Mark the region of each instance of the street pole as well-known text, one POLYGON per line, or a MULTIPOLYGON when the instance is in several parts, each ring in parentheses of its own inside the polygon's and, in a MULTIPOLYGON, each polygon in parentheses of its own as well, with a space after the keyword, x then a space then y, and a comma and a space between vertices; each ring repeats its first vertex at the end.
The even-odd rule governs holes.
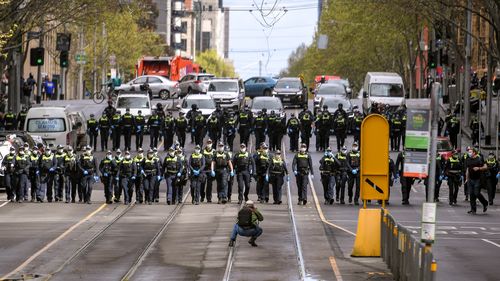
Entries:
MULTIPOLYGON (((80 99, 78 98, 84 99, 84 93, 85 95, 83 88, 83 79, 84 67, 82 63, 79 64, 78 82, 78 86, 77 95, 76 99, 80 99)), ((82 54, 83 52, 84 40, 83 36, 84 38, 83 26, 82 26, 80 31, 79 38, 79 54, 82 54)))
POLYGON ((101 71, 101 85, 104 85, 106 82, 106 74, 107 70, 106 69, 107 53, 107 47, 105 43, 106 41, 106 26, 104 22, 102 24, 102 36, 104 44, 103 45, 103 51, 104 57, 102 62, 101 71))
POLYGON ((493 69, 494 69, 493 62, 493 58, 491 54, 491 49, 492 51, 491 44, 492 46, 493 42, 491 42, 493 37, 494 39, 494 31, 492 27, 490 25, 489 29, 490 47, 488 50, 488 55, 487 78, 487 93, 486 116, 486 138, 490 143, 486 143, 487 145, 491 145, 491 132, 492 102, 492 97, 493 93, 492 89, 492 85, 493 69))
POLYGON ((21 87, 20 83, 22 74, 21 73, 21 54, 20 50, 16 49, 14 52, 14 58, 15 76, 15 80, 16 82, 12 88, 13 88, 14 92, 15 93, 13 102, 11 103, 13 112, 19 112, 20 110, 21 99, 20 98, 22 94, 21 91, 21 87))
POLYGON ((466 45, 466 55, 465 59, 464 80, 464 121, 466 126, 468 126, 470 118, 470 87, 471 77, 470 73, 471 69, 471 51, 472 39, 471 35, 472 31, 472 0, 468 0, 467 5, 467 11, 466 15, 467 20, 466 45))
MULTIPOLYGON (((37 67, 37 92, 36 103, 39 105, 42 97, 42 78, 41 67, 39 64, 37 67)), ((40 29, 39 42, 39 47, 43 47, 44 43, 44 27, 42 22, 42 25, 40 29)))
POLYGON ((434 196, 436 173, 437 144, 438 123, 439 117, 439 103, 438 96, 440 91, 441 85, 439 82, 434 82, 432 87, 431 96, 431 134, 430 157, 430 168, 428 182, 427 202, 434 202, 435 199, 434 196))
POLYGON ((259 60, 259 76, 262 76, 262 62, 263 61, 259 60))
POLYGON ((93 93, 96 93, 97 91, 97 45, 96 39, 97 41, 97 22, 94 29, 93 48, 93 73, 93 93))

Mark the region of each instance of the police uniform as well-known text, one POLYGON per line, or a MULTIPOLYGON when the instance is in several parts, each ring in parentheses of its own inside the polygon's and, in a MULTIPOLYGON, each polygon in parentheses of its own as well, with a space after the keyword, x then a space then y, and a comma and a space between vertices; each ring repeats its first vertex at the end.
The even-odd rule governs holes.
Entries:
POLYGON ((459 188, 461 184, 462 180, 462 172, 463 168, 462 163, 459 157, 455 153, 455 155, 451 157, 446 161, 445 170, 445 174, 448 179, 447 181, 449 189, 449 205, 457 204, 457 199, 459 188))
POLYGON ((100 133, 101 151, 107 150, 108 148, 108 140, 110 132, 110 128, 111 124, 110 120, 107 115, 103 114, 98 121, 98 124, 100 133))
POLYGON ((361 126, 364 118, 360 112, 356 112, 354 116, 353 125, 353 135, 354 141, 361 145, 361 137, 360 139, 361 133, 361 126))
POLYGON ((204 172, 205 174, 205 180, 202 184, 200 192, 201 200, 202 203, 206 197, 208 203, 212 202, 212 190, 214 178, 210 175, 211 169, 211 165, 215 150, 211 148, 205 147, 202 151, 202 153, 204 157, 205 163, 206 163, 204 172))
POLYGON ((348 183, 348 191, 349 203, 351 203, 353 198, 353 192, 354 190, 354 202, 357 206, 360 195, 360 177, 359 173, 360 169, 360 152, 353 150, 347 154, 347 161, 349 168, 348 178, 349 176, 348 183), (353 190, 354 184, 356 185, 355 189, 353 190))
POLYGON ((282 159, 275 156, 270 162, 268 170, 269 180, 269 184, 271 184, 273 192, 273 204, 282 204, 282 188, 284 181, 284 177, 288 175, 288 171, 285 163, 282 159))
POLYGON ((84 202, 89 204, 91 203, 92 187, 95 179, 93 178, 96 172, 97 167, 95 157, 91 154, 82 154, 78 162, 78 166, 81 173, 83 175, 82 180, 82 193, 84 198, 84 202))
MULTIPOLYGON (((118 174, 120 185, 121 190, 123 191, 124 197, 124 204, 128 204, 131 202, 131 198, 130 194, 134 184, 134 180, 136 180, 137 171, 136 166, 132 158, 127 159, 123 158, 118 164, 117 162, 118 168, 118 174)), ((115 195, 115 202, 117 198, 119 201, 119 197, 116 198, 116 192, 115 195)))
POLYGON ((41 200, 39 197, 40 182, 39 179, 39 161, 41 157, 38 153, 38 150, 33 150, 30 154, 29 156, 30 160, 29 177, 31 192, 31 201, 33 202, 37 201, 40 202, 41 200))
POLYGON ((205 130, 206 122, 205 118, 202 114, 201 112, 195 111, 197 112, 193 112, 192 121, 194 132, 194 141, 196 145, 200 145, 200 147, 203 143, 203 139, 205 135, 205 130))
POLYGON ((113 159, 109 159, 106 157, 102 159, 99 165, 99 170, 101 174, 101 178, 104 186, 104 193, 107 205, 112 203, 113 191, 112 183, 113 179, 113 175, 112 174, 113 170, 116 170, 116 164, 113 159))
POLYGON ((401 189, 402 197, 402 201, 404 205, 408 205, 409 204, 409 200, 411 189, 412 186, 414 182, 414 178, 410 177, 404 177, 403 173, 404 169, 405 153, 404 151, 399 153, 397 159, 396 164, 396 168, 398 175, 399 178, 400 176, 401 189))
MULTIPOLYGON (((444 158, 440 155, 439 154, 436 158, 435 177, 434 198, 434 202, 439 202, 439 197, 440 189, 442 182, 444 178, 444 168, 445 162, 444 158)), ((429 178, 428 176, 424 181, 425 188, 426 194, 426 198, 428 198, 429 178)), ((429 170, 430 168, 430 163, 429 165, 429 170)))
POLYGON ((470 122, 470 128, 472 132, 471 138, 473 146, 478 144, 479 142, 480 131, 480 127, 484 130, 482 124, 478 119, 477 116, 474 116, 470 122))
POLYGON ((11 151, 11 153, 10 153, 4 157, 2 164, 5 168, 4 175, 4 185, 6 189, 7 199, 8 200, 12 200, 12 202, 15 198, 15 187, 14 189, 15 177, 14 169, 15 161, 16 157, 15 152, 11 151))
MULTIPOLYGON (((55 196, 55 200, 56 202, 61 201, 63 200, 63 196, 65 183, 64 170, 64 159, 66 155, 64 152, 62 152, 58 151, 55 155, 56 163, 56 170, 54 176, 54 181, 56 193, 55 196)), ((61 149, 63 148, 58 148, 61 149)))
POLYGON ((8 131, 16 130, 17 126, 17 121, 16 116, 10 109, 4 116, 3 118, 5 130, 8 131))
POLYGON ((321 112, 322 113, 318 116, 319 120, 318 119, 319 124, 318 133, 320 141, 320 150, 325 150, 328 146, 329 148, 329 142, 332 118, 330 112, 326 109, 321 112))
POLYGON ((146 123, 145 117, 140 114, 142 113, 140 113, 134 118, 135 126, 135 142, 136 150, 137 150, 143 146, 143 141, 144 131, 146 123))
POLYGON ((25 192, 28 188, 28 177, 30 162, 28 155, 22 154, 18 154, 15 159, 15 163, 14 167, 16 182, 15 186, 16 188, 16 201, 20 203, 21 202, 26 199, 27 195, 25 192))
POLYGON ((448 133, 450 138, 450 142, 451 142, 455 150, 458 146, 458 139, 457 137, 460 130, 460 121, 454 114, 453 116, 449 118, 446 122, 446 129, 448 133))
POLYGON ((52 202, 53 198, 54 175, 57 163, 54 154, 50 153, 50 156, 45 153, 41 156, 40 165, 40 186, 41 196, 40 196, 43 201, 44 197, 44 193, 46 192, 48 202, 52 202))
POLYGON ((144 172, 143 184, 145 192, 147 195, 145 198, 148 204, 152 204, 154 197, 154 189, 156 181, 159 181, 160 175, 160 166, 157 160, 153 157, 152 153, 148 152, 148 156, 142 161, 142 169, 141 173, 144 172))
MULTIPOLYGON (((154 187, 154 192, 153 194, 154 202, 158 203, 159 201, 159 189, 161 181, 156 181, 154 187)), ((154 158, 159 164, 161 167, 161 160, 159 156, 156 148, 153 148, 154 155, 153 156, 154 158)), ((160 170, 160 176, 163 176, 161 172, 160 170)))
POLYGON ((338 168, 335 160, 331 151, 329 152, 325 152, 325 154, 319 162, 320 164, 319 168, 321 175, 321 181, 323 186, 323 190, 325 202, 325 204, 333 204, 334 200, 334 190, 336 182, 335 181, 335 175, 338 168))
POLYGON ((226 121, 224 128, 225 143, 226 143, 230 150, 231 152, 233 149, 233 145, 236 134, 236 129, 237 123, 236 125, 237 120, 234 116, 230 116, 226 121))
POLYGON ((179 150, 176 151, 176 156, 179 160, 181 164, 181 168, 180 177, 178 173, 174 183, 173 196, 173 201, 177 202, 179 204, 183 203, 182 202, 184 184, 185 185, 187 181, 187 162, 186 158, 183 153, 179 150))
POLYGON ((221 124, 219 120, 215 115, 211 115, 209 119, 207 121, 209 138, 214 142, 216 143, 219 141, 220 137, 220 124, 221 124))
POLYGON ((255 119, 253 123, 254 125, 254 132, 256 141, 255 143, 261 144, 259 143, 265 142, 268 123, 268 118, 266 114, 261 111, 260 111, 255 119))
MULTIPOLYGON (((130 181, 134 184, 130 184, 128 190, 128 196, 132 201, 133 196, 134 188, 135 186, 136 198, 136 202, 140 204, 144 203, 144 199, 145 185, 144 187, 145 175, 143 167, 145 159, 143 155, 143 151, 141 148, 138 155, 133 158, 133 162, 136 168, 135 179, 130 181)), ((149 188, 147 193, 146 198, 149 196, 149 188)))
POLYGON ((162 128, 164 139, 164 150, 167 152, 168 148, 172 147, 173 143, 175 128, 175 124, 174 119, 169 113, 164 119, 163 123, 162 128))
POLYGON ((339 152, 335 155, 335 159, 337 162, 338 167, 336 175, 336 200, 341 202, 339 203, 341 204, 345 204, 345 190, 346 184, 348 180, 348 176, 349 164, 347 158, 347 153, 343 153, 341 152, 343 151, 339 152))
POLYGON ((337 149, 339 152, 342 146, 343 148, 345 142, 347 126, 347 119, 348 117, 346 112, 341 108, 338 108, 333 117, 334 127, 335 134, 337 143, 337 149))
POLYGON ((269 147, 271 151, 275 151, 280 148, 279 141, 279 136, 282 132, 281 131, 281 119, 272 111, 267 120, 268 126, 267 130, 269 138, 269 147))
POLYGON ((121 125, 120 127, 121 121, 121 116, 119 112, 116 112, 113 116, 111 120, 112 139, 113 145, 113 151, 115 151, 120 148, 121 132, 121 125))
POLYGON ((95 119, 93 113, 88 121, 87 119, 87 133, 89 136, 89 144, 94 150, 94 152, 97 148, 97 140, 99 125, 98 121, 95 119))
MULTIPOLYGON (((229 175, 228 179, 227 198, 227 202, 231 202, 232 191, 234 183, 235 173, 229 175)), ((232 162, 233 156, 233 155, 232 151, 230 151, 228 146, 225 147, 225 151, 229 156, 232 162)), ((234 169, 234 163, 233 166, 233 172, 235 172, 234 169)))
MULTIPOLYGON (((116 169, 112 171, 113 179, 112 184, 113 186, 114 202, 120 202, 120 198, 122 193, 122 187, 119 172, 121 162, 124 160, 124 157, 120 155, 115 155, 113 158, 116 164, 116 169)), ((120 149, 119 151, 116 151, 121 153, 120 149)))
POLYGON ((205 173, 202 172, 205 168, 205 159, 202 153, 193 152, 189 158, 188 164, 190 172, 190 179, 191 189, 192 203, 198 205, 200 202, 200 192, 203 180, 204 182, 205 173))
POLYGON ((248 151, 244 152, 240 151, 233 156, 233 161, 236 172, 238 187, 238 203, 241 204, 243 200, 248 201, 248 196, 250 189, 251 176, 252 176, 255 170, 255 163, 253 157, 251 157, 248 151))
POLYGON ((121 125, 122 133, 124 137, 125 149, 130 151, 131 149, 131 138, 133 129, 135 125, 134 117, 128 110, 122 117, 120 125, 121 125))
POLYGON ((309 174, 314 175, 312 162, 311 157, 307 152, 298 152, 294 157, 292 165, 292 168, 296 177, 296 182, 298 189, 298 196, 299 204, 307 204, 307 196, 308 178, 309 174))
POLYGON ((311 136, 311 134, 313 119, 314 118, 311 112, 312 111, 307 110, 307 108, 303 108, 305 109, 300 113, 298 117, 300 121, 300 131, 301 143, 304 143, 306 146, 306 150, 309 151, 309 143, 311 136))
POLYGON ((179 117, 175 119, 176 135, 179 143, 182 148, 184 148, 185 144, 186 135, 186 131, 188 127, 188 123, 187 119, 183 116, 179 116, 179 117))
POLYGON ((288 120, 287 125, 287 132, 289 137, 290 143, 290 150, 293 152, 298 151, 298 144, 299 134, 300 124, 298 119, 294 116, 293 116, 288 120))
POLYGON ((252 117, 252 112, 246 108, 238 114, 238 121, 237 119, 238 127, 238 131, 240 138, 240 142, 246 144, 244 145, 248 145, 249 138, 251 129, 253 116, 252 117))
MULTIPOLYGON (((69 155, 67 152, 64 158, 64 165, 65 187, 65 197, 67 204, 71 200, 72 203, 76 203, 75 202, 77 191, 77 176, 78 172, 76 160, 77 162, 76 155, 69 155)), ((81 190, 79 190, 79 198, 82 198, 81 190)))
POLYGON ((256 152, 254 156, 256 180, 256 191, 258 199, 261 203, 268 202, 269 198, 269 183, 266 179, 267 172, 271 162, 271 156, 267 153, 261 150, 261 151, 256 152))
POLYGON ((231 160, 229 154, 224 151, 216 151, 213 158, 212 163, 212 171, 215 172, 215 177, 217 184, 218 202, 223 204, 227 202, 228 177, 228 168, 231 168, 232 173, 231 160))
POLYGON ((162 123, 160 118, 155 112, 148 120, 147 125, 149 126, 150 132, 150 147, 152 148, 157 147, 158 143, 159 134, 160 128, 162 123))
POLYGON ((26 108, 24 106, 21 111, 18 114, 17 119, 18 125, 18 129, 22 131, 24 130, 24 125, 28 112, 26 108))
POLYGON ((498 181, 497 177, 499 169, 498 166, 498 162, 494 155, 492 155, 486 159, 486 163, 488 168, 488 170, 486 173, 487 188, 488 198, 489 205, 493 205, 493 202, 495 197, 496 189, 498 181))
POLYGON ((402 119, 400 115, 401 114, 395 113, 390 120, 390 125, 391 141, 390 139, 391 146, 391 150, 394 151, 399 151, 401 142, 401 141, 402 119))
POLYGON ((180 160, 173 151, 171 156, 169 152, 164 159, 162 169, 167 187, 167 193, 166 191, 167 199, 167 205, 175 204, 174 191, 174 186, 177 175, 181 172, 181 164, 180 160))

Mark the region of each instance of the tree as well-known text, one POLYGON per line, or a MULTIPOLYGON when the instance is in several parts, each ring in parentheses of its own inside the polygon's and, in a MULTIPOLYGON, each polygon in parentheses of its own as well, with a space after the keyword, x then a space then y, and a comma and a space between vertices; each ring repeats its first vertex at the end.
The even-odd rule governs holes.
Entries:
POLYGON ((195 62, 205 69, 209 73, 213 74, 220 77, 235 77, 236 75, 233 64, 229 62, 224 60, 223 58, 219 56, 215 50, 211 49, 199 54, 196 58, 195 62))

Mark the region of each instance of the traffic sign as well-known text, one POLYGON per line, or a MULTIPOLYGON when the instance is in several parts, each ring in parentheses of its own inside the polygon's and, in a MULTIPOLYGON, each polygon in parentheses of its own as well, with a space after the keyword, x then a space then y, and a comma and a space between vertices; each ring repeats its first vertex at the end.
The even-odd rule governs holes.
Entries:
POLYGON ((75 60, 77 63, 78 64, 85 64, 86 62, 86 55, 82 53, 83 54, 76 54, 75 59, 75 60))
POLYGON ((389 182, 389 126, 388 122, 383 116, 376 114, 371 114, 365 118, 362 124, 361 135, 361 159, 360 174, 361 196, 361 200, 388 200, 389 196, 388 188, 389 182))

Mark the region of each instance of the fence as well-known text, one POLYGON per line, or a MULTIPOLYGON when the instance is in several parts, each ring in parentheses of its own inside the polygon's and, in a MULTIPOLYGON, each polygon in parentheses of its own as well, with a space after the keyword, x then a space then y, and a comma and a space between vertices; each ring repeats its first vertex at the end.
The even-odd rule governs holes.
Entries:
POLYGON ((435 280, 435 274, 437 266, 430 248, 411 235, 411 231, 396 222, 392 216, 387 213, 387 211, 383 211, 381 223, 381 254, 382 258, 386 263, 391 271, 395 280, 408 281, 431 281, 435 280))

